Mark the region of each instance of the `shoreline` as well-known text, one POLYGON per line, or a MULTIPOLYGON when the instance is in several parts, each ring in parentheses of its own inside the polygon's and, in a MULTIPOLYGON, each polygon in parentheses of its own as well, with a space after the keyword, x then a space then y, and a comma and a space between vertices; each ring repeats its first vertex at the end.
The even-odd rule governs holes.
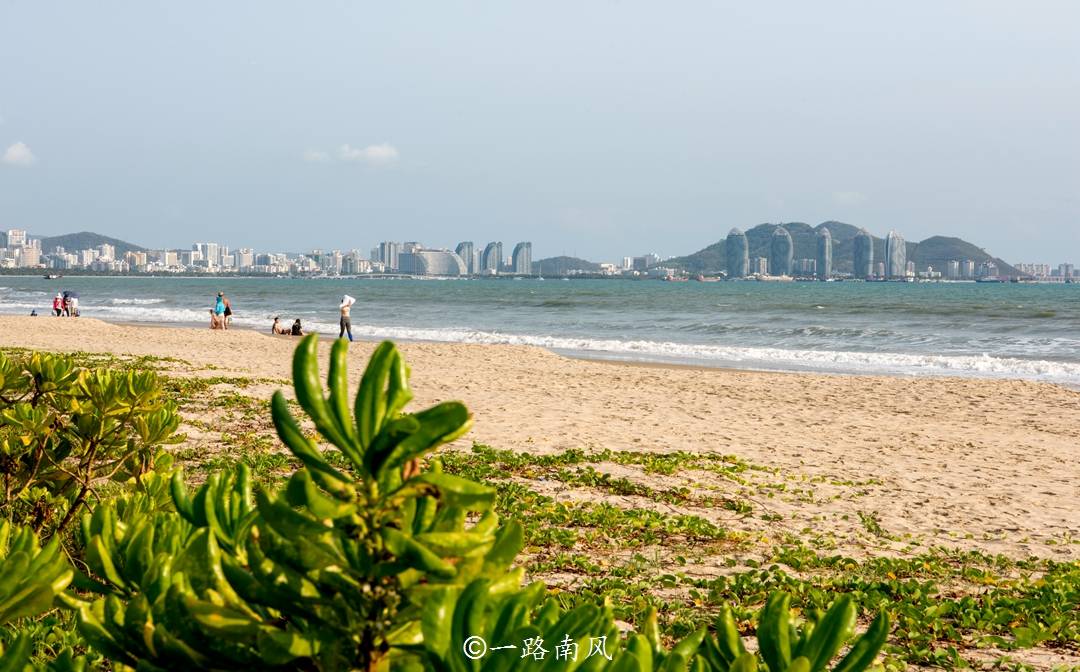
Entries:
MULTIPOLYGON (((712 370, 750 373, 872 378, 882 377, 904 379, 939 380, 954 379, 990 381, 1027 381, 1056 385, 1066 389, 1080 391, 1080 380, 1061 380, 1051 376, 1015 374, 927 367, 927 372, 902 370, 898 367, 882 370, 859 370, 855 365, 817 368, 813 363, 800 366, 781 362, 756 365, 751 362, 644 353, 637 357, 613 350, 575 349, 525 343, 492 343, 393 336, 375 336, 359 334, 353 336, 356 342, 375 343, 388 340, 400 343, 462 345, 485 345, 515 347, 535 347, 568 359, 608 364, 700 370, 712 370)), ((108 319, 84 315, 81 319, 91 319, 114 325, 188 330, 192 332, 211 331, 207 326, 191 322, 165 322, 150 320, 108 319)), ((854 356, 935 357, 928 355, 850 351, 835 351, 841 354, 854 356)), ((271 336, 268 329, 238 323, 228 331, 242 331, 271 336)), ((336 338, 330 332, 308 331, 304 333, 318 333, 323 340, 336 338)), ((29 316, 0 313, 0 318, 20 318, 29 316)), ((354 324, 354 333, 366 329, 366 325, 354 324)), ((49 318, 52 314, 39 314, 38 317, 49 318)), ((1050 363, 1072 365, 1072 362, 1054 362, 1050 363)), ((1009 358, 995 358, 1005 362, 1009 358)), ((1044 360, 1030 360, 1035 364, 1044 360)), ((385 329, 407 329, 393 327, 385 329)))
MULTIPOLYGON (((726 511, 706 512, 726 525, 767 531, 776 538, 818 526, 841 541, 863 535, 862 514, 870 515, 895 537, 909 543, 1006 554, 1080 560, 1080 472, 1080 393, 1053 383, 949 377, 899 377, 770 372, 573 359, 533 346, 403 342, 398 345, 411 369, 415 410, 450 399, 462 400, 475 416, 475 428, 450 449, 468 449, 473 443, 538 455, 554 455, 570 450, 661 455, 706 453, 732 456, 767 468, 732 479, 707 477, 709 492, 737 497, 745 478, 763 480, 752 502, 776 517, 767 522, 734 518, 726 511), (799 494, 812 482, 823 495, 809 498, 799 494)), ((110 324, 91 318, 52 321, 26 317, 0 317, 0 347, 160 357, 165 375, 212 378, 222 394, 242 394, 265 402, 276 388, 288 390, 295 340, 238 328, 220 332, 190 327, 110 324)), ((208 433, 218 417, 212 407, 188 408, 203 429, 192 431, 191 448, 213 452, 227 426, 208 433)), ((637 476, 612 459, 595 467, 614 478, 632 477, 678 489, 686 481, 656 474, 637 476)), ((355 341, 348 352, 350 385, 355 387, 376 341, 355 341)), ((550 493, 560 498, 577 496, 571 487, 550 493)), ((330 347, 319 347, 323 374, 330 347)), ((859 544, 865 554, 887 552, 859 544)))

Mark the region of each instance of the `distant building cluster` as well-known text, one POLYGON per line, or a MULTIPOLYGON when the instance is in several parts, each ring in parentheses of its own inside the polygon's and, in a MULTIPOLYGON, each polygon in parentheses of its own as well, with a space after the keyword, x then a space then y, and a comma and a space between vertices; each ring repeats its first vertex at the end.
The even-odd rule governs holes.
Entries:
POLYGON ((379 273, 442 276, 495 275, 531 275, 534 271, 531 242, 519 242, 514 248, 510 257, 504 259, 502 242, 489 243, 482 251, 470 242, 462 242, 455 251, 426 247, 418 242, 382 242, 368 254, 357 250, 315 250, 299 254, 261 253, 246 247, 234 249, 216 242, 196 242, 188 249, 128 251, 121 255, 112 244, 103 244, 89 249, 69 250, 59 246, 42 251, 40 239, 30 237, 25 230, 13 229, 0 233, 0 267, 127 273, 218 273, 348 275, 379 273))
POLYGON ((418 242, 398 242, 386 241, 371 250, 370 263, 380 272, 451 277, 468 276, 492 276, 505 275, 528 276, 536 273, 532 262, 532 242, 519 242, 515 246, 510 257, 503 257, 503 242, 491 242, 482 248, 469 241, 460 242, 453 251, 443 248, 428 248, 418 242))
POLYGON ((1070 263, 1062 263, 1057 266, 1052 268, 1050 264, 1036 263, 1018 263, 1015 267, 1023 273, 1030 276, 1036 280, 1042 282, 1066 282, 1074 280, 1080 280, 1080 270, 1070 263))

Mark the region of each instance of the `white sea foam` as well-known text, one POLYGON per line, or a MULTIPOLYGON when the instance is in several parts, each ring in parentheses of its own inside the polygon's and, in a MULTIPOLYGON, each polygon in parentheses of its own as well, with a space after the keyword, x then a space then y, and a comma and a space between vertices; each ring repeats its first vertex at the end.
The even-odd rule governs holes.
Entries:
POLYGON ((160 298, 113 298, 108 301, 113 305, 150 305, 164 303, 166 299, 160 298))
MULTIPOLYGON (((485 344, 507 344, 536 346, 558 351, 604 355, 622 359, 649 361, 699 362, 744 368, 877 374, 948 375, 1038 379, 1080 385, 1080 363, 977 355, 937 355, 827 350, 810 350, 723 346, 643 340, 599 339, 513 334, 455 329, 436 329, 360 326, 354 325, 353 334, 361 337, 485 344)), ((307 328, 336 336, 339 328, 335 325, 312 324, 307 328)))

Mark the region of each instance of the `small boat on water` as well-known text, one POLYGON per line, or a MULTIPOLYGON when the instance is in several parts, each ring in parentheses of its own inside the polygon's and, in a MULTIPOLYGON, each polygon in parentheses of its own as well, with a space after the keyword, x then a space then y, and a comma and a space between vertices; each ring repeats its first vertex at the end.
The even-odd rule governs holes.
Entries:
POLYGON ((58 279, 63 277, 63 275, 59 274, 46 274, 43 279, 58 279))

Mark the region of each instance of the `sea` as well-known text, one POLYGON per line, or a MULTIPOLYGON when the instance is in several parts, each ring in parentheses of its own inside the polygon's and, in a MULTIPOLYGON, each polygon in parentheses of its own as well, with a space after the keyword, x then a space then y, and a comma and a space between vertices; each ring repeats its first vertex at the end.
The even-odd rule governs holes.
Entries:
POLYGON ((538 346, 571 356, 641 362, 686 364, 757 370, 809 371, 826 373, 1015 378, 1048 381, 1080 388, 1080 284, 1054 285, 973 283, 745 282, 677 282, 621 280, 443 279, 63 277, 59 278, 0 276, 0 314, 28 315, 34 309, 47 320, 52 297, 59 289, 79 292, 82 315, 117 322, 206 326, 216 293, 223 290, 232 302, 235 326, 269 332, 273 316, 288 325, 299 317, 306 331, 338 335, 338 306, 343 293, 358 299, 351 314, 355 338, 538 346))

